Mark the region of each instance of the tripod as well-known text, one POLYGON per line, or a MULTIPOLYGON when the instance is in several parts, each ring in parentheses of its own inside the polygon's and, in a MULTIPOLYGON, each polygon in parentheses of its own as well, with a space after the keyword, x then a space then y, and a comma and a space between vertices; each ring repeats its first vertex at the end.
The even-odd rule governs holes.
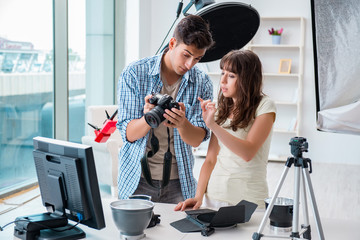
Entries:
POLYGON ((312 207, 318 232, 320 240, 325 240, 315 198, 310 176, 312 169, 311 160, 307 158, 302 158, 302 152, 307 152, 308 144, 305 138, 296 137, 291 139, 290 143, 291 147, 291 152, 294 157, 288 157, 285 167, 274 194, 262 220, 260 225, 258 231, 253 234, 252 239, 255 240, 259 240, 263 237, 277 237, 293 239, 306 239, 311 240, 311 230, 309 222, 306 193, 306 184, 308 188, 308 192, 312 203, 312 207), (295 166, 295 172, 294 176, 295 180, 293 217, 292 224, 292 232, 289 237, 285 236, 266 235, 262 234, 267 220, 272 210, 277 197, 284 182, 286 176, 292 164, 295 166), (301 189, 302 202, 303 206, 304 224, 301 225, 301 232, 299 232, 299 203, 300 191, 301 189), (300 190, 300 180, 302 182, 302 186, 300 190), (303 238, 299 238, 302 234, 303 238), (308 168, 310 165, 310 171, 308 168), (302 175, 300 174, 302 169, 302 175))

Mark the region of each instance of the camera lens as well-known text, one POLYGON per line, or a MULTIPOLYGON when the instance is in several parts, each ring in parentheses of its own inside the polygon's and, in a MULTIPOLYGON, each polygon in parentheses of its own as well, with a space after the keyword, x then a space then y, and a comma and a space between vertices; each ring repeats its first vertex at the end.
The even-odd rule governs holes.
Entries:
POLYGON ((156 106, 156 107, 147 113, 145 115, 145 119, 149 126, 150 126, 153 128, 157 128, 162 121, 166 119, 163 116, 164 110, 158 106, 156 106))
POLYGON ((148 124, 149 125, 153 128, 157 128, 159 124, 159 119, 157 117, 150 114, 146 114, 148 115, 145 115, 145 119, 148 124))

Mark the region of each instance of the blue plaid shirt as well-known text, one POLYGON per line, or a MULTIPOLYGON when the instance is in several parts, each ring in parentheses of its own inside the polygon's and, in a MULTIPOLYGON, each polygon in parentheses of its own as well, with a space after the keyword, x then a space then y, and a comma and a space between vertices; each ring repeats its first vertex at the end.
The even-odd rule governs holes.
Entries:
MULTIPOLYGON (((144 97, 152 93, 159 93, 163 85, 160 76, 160 66, 162 54, 138 60, 125 68, 120 77, 118 83, 118 120, 117 127, 121 134, 123 141, 123 145, 119 153, 118 189, 120 199, 126 199, 133 194, 137 187, 141 176, 141 166, 140 162, 145 152, 147 142, 149 137, 149 133, 144 137, 133 142, 127 141, 126 132, 127 126, 131 120, 138 119, 143 116, 143 109, 145 102, 144 97)), ((176 99, 177 102, 184 102, 186 109, 186 116, 192 125, 206 129, 206 134, 204 141, 209 138, 210 132, 203 121, 200 103, 196 98, 200 97, 203 99, 212 99, 213 89, 212 83, 209 77, 195 66, 183 76, 176 99)), ((194 197, 197 183, 193 175, 194 158, 192 152, 192 147, 184 142, 181 138, 179 132, 174 127, 174 147, 182 193, 185 199, 194 197)))

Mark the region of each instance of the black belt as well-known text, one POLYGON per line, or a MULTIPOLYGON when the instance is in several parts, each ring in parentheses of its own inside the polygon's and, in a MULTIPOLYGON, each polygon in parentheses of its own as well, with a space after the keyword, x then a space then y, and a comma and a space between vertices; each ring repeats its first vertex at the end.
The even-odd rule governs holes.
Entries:
POLYGON ((172 162, 172 154, 170 151, 170 136, 169 129, 167 126, 168 142, 168 147, 167 151, 164 155, 163 176, 163 178, 160 187, 154 185, 152 180, 151 173, 148 162, 148 158, 152 157, 158 152, 159 148, 159 141, 157 137, 155 135, 153 129, 151 129, 151 140, 150 138, 151 149, 146 155, 145 153, 143 157, 141 160, 142 172, 145 179, 147 183, 151 186, 155 188, 161 189, 168 185, 170 177, 172 162))

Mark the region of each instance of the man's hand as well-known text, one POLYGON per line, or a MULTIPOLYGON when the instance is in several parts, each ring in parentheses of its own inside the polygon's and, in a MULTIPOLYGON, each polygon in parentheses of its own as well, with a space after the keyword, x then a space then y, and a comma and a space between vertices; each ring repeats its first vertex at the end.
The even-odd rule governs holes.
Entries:
POLYGON ((185 126, 185 121, 187 120, 185 114, 186 109, 184 103, 179 102, 180 109, 174 108, 171 109, 171 111, 167 109, 166 109, 164 114, 163 115, 168 121, 165 120, 164 123, 165 126, 170 127, 177 128, 181 128, 185 126))
POLYGON ((200 145, 204 138, 206 133, 206 130, 200 127, 192 125, 192 124, 186 117, 185 112, 186 114, 186 109, 184 103, 179 102, 179 105, 180 109, 172 108, 171 111, 168 109, 166 109, 164 114, 163 115, 165 119, 163 123, 166 127, 177 128, 179 134, 183 142, 193 147, 196 147, 200 145))
MULTIPOLYGON (((148 124, 147 125, 144 115, 140 118, 131 120, 128 125, 126 131, 126 135, 127 141, 132 142, 134 142, 139 139, 143 137, 148 133, 151 128, 148 124)), ((148 112, 153 109, 155 105, 149 103, 149 99, 153 96, 149 95, 145 97, 145 102, 143 110, 144 114, 148 112)))
POLYGON ((152 96, 153 95, 147 95, 145 98, 145 103, 143 113, 145 114, 150 111, 155 107, 155 105, 150 103, 149 100, 152 96))

